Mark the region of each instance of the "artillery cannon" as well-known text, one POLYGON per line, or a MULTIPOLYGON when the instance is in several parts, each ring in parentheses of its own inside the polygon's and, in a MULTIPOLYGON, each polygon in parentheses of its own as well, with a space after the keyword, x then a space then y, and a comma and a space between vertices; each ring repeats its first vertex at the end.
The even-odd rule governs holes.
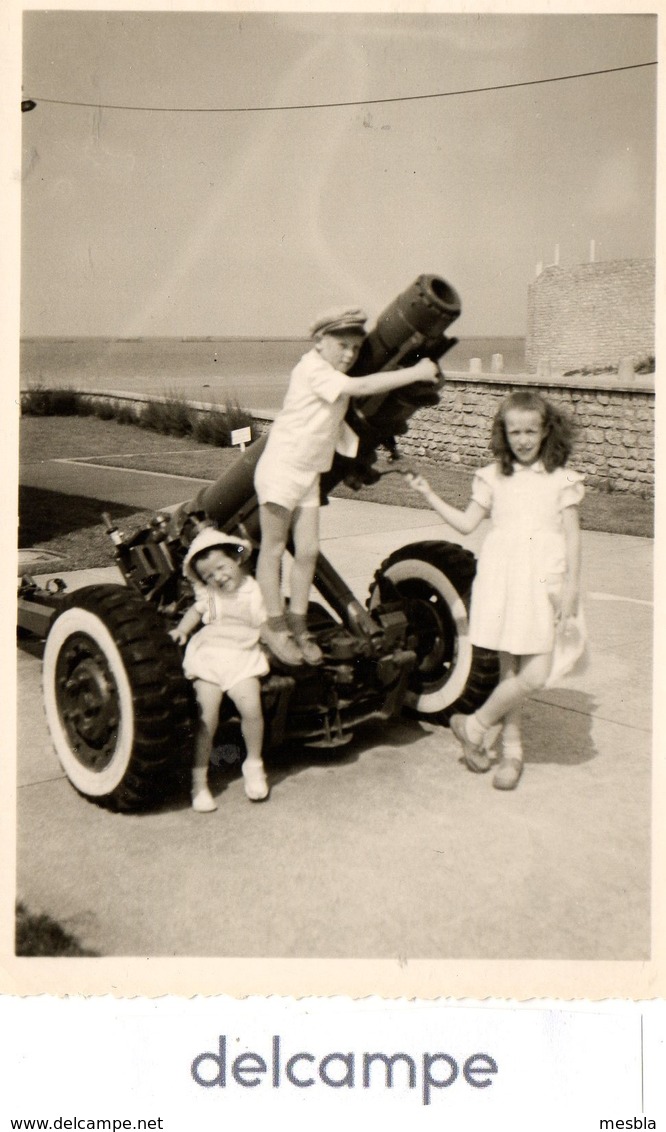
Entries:
MULTIPOLYGON (((158 513, 149 527, 126 539, 105 515, 115 558, 126 584, 95 585, 69 592, 56 581, 43 588, 27 577, 20 586, 18 622, 22 630, 44 637, 43 689, 46 718, 58 758, 73 787, 89 799, 123 812, 154 805, 175 791, 186 792, 196 710, 191 688, 182 673, 181 652, 168 634, 193 597, 180 566, 192 539, 205 524, 258 541, 260 534, 253 474, 266 440, 253 443, 221 477, 190 501, 158 513)), ((471 711, 485 699, 497 680, 497 655, 470 645, 466 614, 475 567, 475 557, 457 544, 429 540, 404 546, 390 554, 376 572, 364 607, 323 555, 319 555, 308 622, 325 657, 322 666, 287 669, 274 660, 262 684, 266 752, 294 744, 332 749, 348 742, 357 727, 370 720, 388 720, 403 710, 445 724, 454 710, 471 711)), ((437 276, 422 275, 387 308, 364 340, 351 376, 410 365, 424 356, 439 361, 456 341, 445 332, 461 311, 454 289, 437 276)), ((343 479, 355 487, 379 479, 376 461, 381 445, 397 460, 396 438, 406 431, 410 417, 420 406, 437 404, 440 388, 425 384, 351 401, 346 421, 359 435, 359 452, 353 460, 338 458, 322 480, 323 499, 343 479)), ((221 727, 234 722, 223 714, 221 727)))

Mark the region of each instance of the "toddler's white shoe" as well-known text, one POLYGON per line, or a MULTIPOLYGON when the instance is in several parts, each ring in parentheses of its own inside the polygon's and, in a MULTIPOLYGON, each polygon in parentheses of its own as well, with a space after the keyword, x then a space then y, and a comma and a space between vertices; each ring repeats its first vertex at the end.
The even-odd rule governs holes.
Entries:
POLYGON ((217 807, 216 803, 208 787, 202 786, 192 790, 191 801, 192 808, 195 812, 206 813, 216 811, 217 807))
POLYGON ((242 764, 242 771, 245 793, 249 800, 254 801, 260 801, 265 799, 269 793, 269 789, 263 765, 255 762, 249 763, 247 761, 242 764))

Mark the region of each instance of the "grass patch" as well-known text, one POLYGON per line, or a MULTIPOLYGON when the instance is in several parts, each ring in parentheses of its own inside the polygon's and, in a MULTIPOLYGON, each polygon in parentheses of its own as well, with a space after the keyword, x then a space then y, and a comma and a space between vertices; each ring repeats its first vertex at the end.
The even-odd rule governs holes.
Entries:
POLYGON ((67 929, 47 915, 43 914, 36 915, 28 911, 20 901, 16 908, 15 949, 16 956, 29 957, 98 957, 99 953, 85 948, 79 942, 67 929))
POLYGON ((238 460, 238 449, 213 449, 207 446, 163 452, 154 452, 138 455, 127 456, 115 455, 97 458, 94 462, 112 468, 129 467, 138 471, 160 472, 165 474, 213 481, 238 460))
MULTIPOLYGON (((53 459, 118 457, 121 464, 126 465, 125 457, 177 452, 182 453, 198 450, 202 446, 190 438, 168 438, 163 435, 144 430, 135 424, 121 424, 116 420, 104 421, 92 416, 81 418, 36 417, 28 416, 20 421, 20 464, 25 465, 53 459)), ((211 459, 219 459, 222 453, 209 452, 211 459)))
POLYGON ((230 397, 223 407, 206 412, 192 408, 184 396, 177 393, 168 393, 161 401, 150 401, 143 405, 129 401, 95 398, 94 394, 85 394, 69 388, 46 388, 40 385, 33 385, 21 393, 20 402, 23 416, 45 417, 50 416, 93 416, 105 421, 114 420, 122 424, 132 424, 167 436, 192 437, 200 443, 218 447, 230 447, 232 430, 253 425, 252 416, 230 397))

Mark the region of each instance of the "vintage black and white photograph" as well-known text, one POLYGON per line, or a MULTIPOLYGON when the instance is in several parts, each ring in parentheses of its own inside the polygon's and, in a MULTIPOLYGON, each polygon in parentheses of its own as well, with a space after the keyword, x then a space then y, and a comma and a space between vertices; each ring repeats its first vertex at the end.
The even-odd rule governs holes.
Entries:
POLYGON ((653 898, 653 571, 655 444, 658 17, 648 13, 241 11, 54 8, 22 11, 20 118, 20 401, 15 963, 32 990, 457 996, 649 997, 661 941, 653 898))

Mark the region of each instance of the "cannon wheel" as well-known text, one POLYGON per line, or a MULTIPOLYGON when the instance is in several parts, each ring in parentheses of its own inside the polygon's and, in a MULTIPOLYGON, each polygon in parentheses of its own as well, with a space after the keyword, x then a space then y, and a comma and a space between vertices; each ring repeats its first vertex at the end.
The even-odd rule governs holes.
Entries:
POLYGON ((381 565, 368 599, 369 609, 379 605, 382 576, 392 584, 385 589, 403 600, 409 624, 409 641, 417 653, 418 661, 411 678, 406 707, 420 717, 447 724, 453 712, 472 712, 483 703, 496 684, 499 676, 497 653, 471 645, 469 637, 468 613, 470 592, 476 566, 474 555, 457 544, 431 541, 408 545, 393 552, 381 565))
POLYGON ((191 688, 183 676, 178 648, 165 632, 163 618, 135 592, 121 585, 98 585, 74 591, 51 626, 45 645, 43 661, 43 689, 46 718, 58 758, 70 782, 83 796, 116 810, 130 811, 158 803, 177 788, 179 779, 189 778, 188 766, 194 709, 191 688))

